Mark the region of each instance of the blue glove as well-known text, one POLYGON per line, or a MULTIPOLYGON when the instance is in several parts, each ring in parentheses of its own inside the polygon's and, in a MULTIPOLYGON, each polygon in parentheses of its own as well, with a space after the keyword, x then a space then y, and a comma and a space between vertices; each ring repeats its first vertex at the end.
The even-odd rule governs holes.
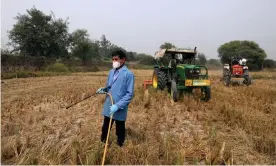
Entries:
POLYGON ((118 107, 116 105, 112 105, 111 107, 110 105, 110 115, 111 115, 117 111, 118 111, 118 107))
POLYGON ((105 94, 107 90, 107 88, 99 88, 96 93, 99 94, 105 94))

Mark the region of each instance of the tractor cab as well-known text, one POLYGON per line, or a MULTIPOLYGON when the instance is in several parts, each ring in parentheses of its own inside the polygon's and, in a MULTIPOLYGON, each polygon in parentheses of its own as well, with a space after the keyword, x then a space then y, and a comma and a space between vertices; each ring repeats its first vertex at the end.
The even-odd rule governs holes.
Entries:
POLYGON ((173 63, 178 64, 191 64, 193 60, 194 60, 197 53, 196 48, 195 46, 195 49, 179 49, 175 48, 167 49, 162 49, 156 52, 154 56, 154 57, 159 64, 167 65, 171 67, 172 62, 173 63))
POLYGON ((193 49, 179 49, 175 48, 171 49, 162 49, 158 52, 156 52, 155 57, 155 58, 157 62, 156 66, 161 66, 161 67, 170 69, 171 77, 170 79, 169 77, 169 82, 170 82, 172 78, 176 77, 179 81, 182 81, 187 78, 192 79, 208 79, 207 72, 207 68, 204 66, 197 65, 195 64, 197 52, 196 47, 193 49))

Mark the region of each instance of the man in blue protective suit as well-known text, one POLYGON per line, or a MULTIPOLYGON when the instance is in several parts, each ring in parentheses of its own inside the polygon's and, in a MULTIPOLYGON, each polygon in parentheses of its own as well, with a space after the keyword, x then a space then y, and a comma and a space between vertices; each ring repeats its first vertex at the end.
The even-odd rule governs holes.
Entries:
POLYGON ((113 69, 109 73, 108 78, 106 83, 106 87, 97 89, 97 93, 110 93, 113 98, 114 104, 113 106, 110 99, 107 95, 106 97, 103 110, 104 119, 102 129, 101 141, 105 143, 108 131, 109 124, 110 120, 110 116, 113 114, 112 122, 111 123, 111 128, 114 121, 116 122, 116 127, 117 143, 119 146, 123 146, 125 139, 125 122, 127 118, 128 106, 132 99, 134 95, 134 74, 125 66, 126 56, 125 52, 121 50, 112 51, 113 69))

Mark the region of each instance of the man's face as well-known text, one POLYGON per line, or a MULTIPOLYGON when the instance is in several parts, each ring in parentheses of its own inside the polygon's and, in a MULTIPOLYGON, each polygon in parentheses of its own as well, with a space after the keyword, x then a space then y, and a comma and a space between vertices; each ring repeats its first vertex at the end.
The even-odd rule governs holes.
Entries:
POLYGON ((116 61, 120 63, 121 66, 125 61, 125 58, 121 59, 120 60, 119 56, 114 56, 113 55, 112 60, 114 63, 116 61))

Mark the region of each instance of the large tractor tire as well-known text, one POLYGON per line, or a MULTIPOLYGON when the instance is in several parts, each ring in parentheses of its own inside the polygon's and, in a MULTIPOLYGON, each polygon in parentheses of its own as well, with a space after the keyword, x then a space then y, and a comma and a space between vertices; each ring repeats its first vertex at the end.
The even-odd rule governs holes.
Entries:
POLYGON ((244 83, 248 86, 252 84, 252 81, 250 76, 247 70, 246 70, 244 74, 245 74, 244 79, 244 83))
POLYGON ((225 86, 229 86, 231 81, 231 74, 229 70, 225 69, 223 71, 223 78, 224 84, 225 86))
POLYGON ((211 88, 209 87, 202 87, 201 90, 201 100, 207 102, 210 100, 211 96, 211 88))
POLYGON ((177 102, 179 99, 179 94, 180 96, 179 92, 180 93, 178 89, 177 88, 176 83, 173 79, 171 82, 171 95, 173 99, 174 102, 177 102))
POLYGON ((167 82, 167 77, 165 73, 165 72, 162 71, 158 69, 155 69, 153 74, 152 81, 153 88, 156 89, 164 90, 165 86, 166 88, 167 82))
POLYGON ((250 76, 249 75, 245 77, 247 78, 245 79, 246 81, 246 85, 248 86, 252 84, 252 81, 250 76))

